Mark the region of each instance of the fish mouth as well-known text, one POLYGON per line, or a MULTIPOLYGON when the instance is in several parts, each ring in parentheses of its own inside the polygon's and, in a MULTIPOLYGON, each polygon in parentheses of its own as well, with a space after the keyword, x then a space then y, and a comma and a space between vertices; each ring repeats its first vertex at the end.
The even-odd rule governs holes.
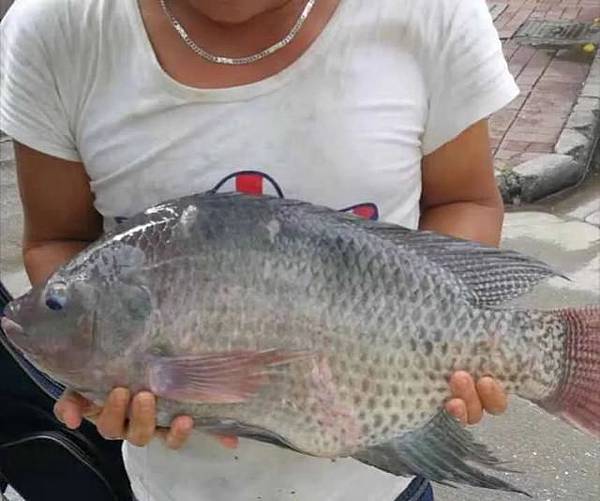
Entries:
POLYGON ((2 329, 8 337, 21 337, 25 336, 25 332, 21 326, 21 325, 11 319, 7 315, 1 318, 0 322, 2 329))
POLYGON ((5 316, 0 319, 0 326, 2 330, 6 335, 6 339, 8 343, 19 350, 24 352, 26 346, 30 343, 27 343, 28 337, 22 326, 13 320, 5 316))
POLYGON ((21 325, 6 316, 1 318, 0 323, 2 329, 8 338, 13 342, 17 340, 22 339, 26 336, 25 332, 21 325))

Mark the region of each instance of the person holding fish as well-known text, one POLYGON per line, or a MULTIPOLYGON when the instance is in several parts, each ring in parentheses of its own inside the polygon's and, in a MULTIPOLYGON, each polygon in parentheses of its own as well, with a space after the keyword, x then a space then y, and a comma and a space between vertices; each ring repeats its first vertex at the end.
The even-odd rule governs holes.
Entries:
MULTIPOLYGON (((123 219, 163 201, 209 190, 235 171, 258 170, 274 178, 289 197, 335 208, 371 203, 382 221, 495 246, 500 242, 503 207, 493 174, 487 118, 518 95, 484 0, 77 0, 16 0, 1 25, 1 128, 14 139, 25 222, 23 255, 31 283, 40 284, 123 219)), ((67 391, 56 405, 56 414, 69 428, 77 428, 84 418, 93 420, 104 438, 125 440, 123 452, 135 495, 139 501, 235 500, 264 499, 410 501, 434 499, 426 478, 399 476, 368 466, 378 461, 365 455, 334 462, 230 434, 236 427, 214 427, 213 434, 193 433, 194 417, 178 412, 167 428, 157 427, 158 401, 154 393, 118 386, 100 406, 74 391, 67 391)), ((445 410, 465 424, 477 424, 486 412, 500 415, 507 407, 507 397, 498 380, 457 371, 448 380, 445 410)), ((178 398, 215 403, 245 401, 255 389, 252 377, 236 388, 207 385, 202 395, 179 388, 178 398)), ((294 355, 276 352, 260 356, 237 353, 203 354, 204 370, 212 364, 264 365, 293 364, 294 355)), ((65 307, 65 285, 54 285, 46 305, 57 312, 65 307)), ((198 211, 192 204, 179 215, 186 229, 194 228, 198 211)), ((162 366, 152 369, 157 387, 172 396, 161 377, 170 372, 162 366)), ((135 266, 139 254, 129 250, 119 257, 121 266, 135 266)), ((143 301, 124 292, 119 301, 139 308, 143 301)), ((281 227, 277 221, 267 224, 269 238, 276 239, 281 227)), ((316 377, 321 384, 330 369, 318 363, 316 377)), ((123 320, 113 326, 119 334, 136 322, 123 320)))

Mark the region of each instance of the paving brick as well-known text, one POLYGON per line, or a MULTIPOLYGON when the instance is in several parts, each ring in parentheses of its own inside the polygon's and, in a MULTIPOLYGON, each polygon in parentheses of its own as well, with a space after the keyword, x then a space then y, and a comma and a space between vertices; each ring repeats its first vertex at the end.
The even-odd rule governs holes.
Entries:
POLYGON ((509 150, 501 148, 500 148, 494 157, 500 160, 508 160, 520 154, 521 152, 520 150, 516 151, 509 150))
POLYGON ((555 145, 554 142, 548 142, 544 143, 540 142, 534 142, 530 143, 526 150, 527 152, 538 153, 553 153, 555 145))
POLYGON ((540 78, 544 75, 548 68, 551 64, 555 55, 556 51, 536 50, 531 47, 527 47, 534 51, 533 55, 522 70, 517 76, 517 84, 524 84, 535 85, 540 78))
POLYGON ((528 96, 528 93, 526 92, 521 88, 521 94, 510 103, 502 110, 498 113, 500 113, 506 110, 516 111, 520 110, 523 106, 524 103, 528 96))
POLYGON ((502 148, 508 151, 515 151, 519 152, 522 151, 526 151, 528 147, 531 143, 527 141, 505 140, 502 144, 502 148))
POLYGON ((522 153, 513 159, 513 161, 515 161, 517 165, 539 157, 540 155, 539 153, 535 152, 525 152, 527 153, 522 153))
POLYGON ((502 28, 499 32, 501 38, 511 38, 517 31, 526 20, 527 20, 534 10, 534 7, 526 5, 528 6, 522 6, 519 10, 502 28))
POLYGON ((518 77, 531 60, 535 55, 537 51, 532 47, 526 46, 522 46, 517 48, 508 62, 509 68, 514 77, 518 77))
POLYGON ((547 19, 554 19, 556 20, 561 19, 564 13, 565 9, 564 7, 555 7, 550 9, 547 13, 547 19))
POLYGON ((491 136, 490 139, 490 146, 494 154, 499 146, 502 138, 500 137, 495 137, 491 136))
POLYGON ((581 10, 582 9, 578 6, 571 6, 565 8, 561 17, 561 19, 566 20, 574 20, 578 19, 578 16, 581 10))
POLYGON ((495 114, 491 117, 490 122, 491 126, 499 127, 503 129, 507 129, 509 127, 516 117, 519 109, 504 108, 506 109, 501 110, 495 114))
MULTIPOLYGON (((543 49, 519 44, 511 38, 523 23, 531 19, 589 21, 600 17, 600 0, 505 0, 508 5, 505 11, 494 21, 503 43, 503 50, 511 72, 516 80, 521 92, 518 98, 490 118, 490 134, 496 162, 510 167, 544 154, 553 152, 564 127, 571 118, 571 114, 580 94, 592 97, 600 92, 599 84, 589 83, 584 90, 583 85, 589 73, 592 55, 570 50, 543 49)), ((583 123, 592 112, 582 110, 579 122, 583 123)))
POLYGON ((587 21, 592 21, 600 16, 600 5, 596 1, 595 5, 583 6, 578 17, 578 20, 587 21))
POLYGON ((551 92, 560 94, 564 96, 567 95, 572 96, 576 95, 580 91, 582 87, 581 82, 568 82, 558 81, 554 79, 548 78, 547 79, 545 74, 539 81, 536 86, 536 91, 547 92, 551 92))
POLYGON ((580 83, 584 81, 588 74, 590 69, 590 63, 586 62, 559 60, 555 58, 550 63, 544 73, 544 79, 560 82, 580 83))
POLYGON ((544 143, 555 142, 560 134, 561 126, 553 126, 547 127, 545 124, 541 125, 523 126, 519 124, 510 128, 504 137, 506 141, 520 141, 544 143))

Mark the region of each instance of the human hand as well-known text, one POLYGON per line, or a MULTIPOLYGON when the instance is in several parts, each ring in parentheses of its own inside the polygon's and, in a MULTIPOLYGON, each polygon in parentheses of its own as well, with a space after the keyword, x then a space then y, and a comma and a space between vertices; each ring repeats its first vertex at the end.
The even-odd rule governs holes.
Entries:
POLYGON ((475 424, 482 420, 484 410, 493 415, 503 414, 507 407, 507 395, 496 380, 488 376, 480 378, 476 383, 471 375, 463 371, 457 371, 452 376, 450 380, 450 387, 452 392, 453 398, 446 403, 446 409, 448 413, 457 418, 464 424, 475 424))
MULTIPOLYGON (((103 407, 97 406, 78 393, 70 390, 65 391, 54 407, 54 412, 58 419, 71 429, 79 428, 84 417, 95 423, 100 435, 109 440, 125 440, 135 446, 145 446, 156 436, 161 437, 169 448, 178 449, 184 445, 192 432, 193 422, 189 416, 179 416, 173 419, 170 428, 156 428, 156 400, 154 394, 147 392, 139 392, 132 399, 129 390, 122 388, 116 388, 109 395, 103 407)), ((231 445, 226 437, 224 446, 231 445)))

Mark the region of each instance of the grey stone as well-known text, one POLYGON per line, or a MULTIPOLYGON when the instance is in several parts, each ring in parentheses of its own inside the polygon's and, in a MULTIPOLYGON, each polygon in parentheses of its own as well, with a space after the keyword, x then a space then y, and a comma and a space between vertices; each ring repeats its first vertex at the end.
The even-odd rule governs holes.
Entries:
POLYGON ((588 75, 588 81, 593 81, 597 83, 600 82, 600 51, 597 51, 593 62, 592 63, 589 74, 588 75))
POLYGON ((557 154, 546 154, 529 161, 521 164, 512 170, 519 177, 521 189, 520 198, 526 202, 531 202, 575 184, 580 180, 584 173, 585 169, 584 165, 576 161, 569 155, 557 154))
POLYGON ((585 84, 581 94, 582 97, 600 98, 600 49, 596 53, 594 60, 592 64, 585 84))
POLYGON ((595 98, 593 97, 580 97, 577 102, 574 108, 574 111, 600 111, 600 97, 595 98))
POLYGON ((596 83, 597 82, 590 82, 588 79, 588 83, 586 83, 582 91, 581 96, 586 97, 596 98, 596 97, 600 96, 600 82, 596 83))
POLYGON ((518 175, 510 169, 497 169, 495 173, 496 182, 504 202, 508 204, 518 205, 520 203, 521 189, 521 183, 518 175))
POLYGON ((555 147, 555 152, 562 155, 578 155, 587 152, 585 151, 591 147, 591 140, 582 133, 572 129, 567 128, 563 130, 555 147))
POLYGON ((566 128, 583 130, 590 135, 593 135, 594 130, 600 118, 600 97, 580 97, 577 101, 566 124, 566 128))
POLYGON ((578 110, 576 106, 570 116, 566 126, 569 129, 590 129, 595 126, 596 120, 596 113, 591 110, 578 110))

